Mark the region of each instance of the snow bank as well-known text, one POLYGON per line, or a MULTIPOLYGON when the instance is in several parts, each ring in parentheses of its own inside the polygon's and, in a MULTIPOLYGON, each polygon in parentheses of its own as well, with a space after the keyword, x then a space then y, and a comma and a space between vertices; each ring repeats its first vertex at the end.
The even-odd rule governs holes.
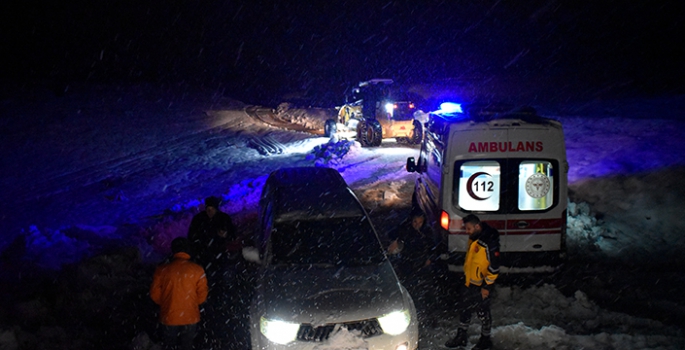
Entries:
MULTIPOLYGON (((669 327, 657 321, 629 316, 624 314, 604 310, 595 305, 582 291, 576 291, 574 295, 569 297, 564 296, 555 286, 546 284, 542 286, 527 288, 501 286, 496 289, 496 295, 493 301, 492 310, 494 323, 493 334, 495 345, 498 349, 516 349, 524 347, 528 349, 570 349, 583 348, 600 349, 604 348, 623 349, 677 349, 685 346, 682 331, 676 327, 669 327)), ((472 324, 471 334, 478 334, 479 325, 472 324)))
POLYGON ((685 221, 681 219, 685 209, 685 168, 678 167, 670 169, 661 169, 653 172, 588 179, 572 184, 570 197, 580 205, 569 205, 569 237, 572 243, 579 243, 580 238, 600 250, 609 257, 630 264, 648 263, 661 264, 680 263, 681 250, 685 243, 685 221), (590 208, 593 212, 591 217, 590 208))

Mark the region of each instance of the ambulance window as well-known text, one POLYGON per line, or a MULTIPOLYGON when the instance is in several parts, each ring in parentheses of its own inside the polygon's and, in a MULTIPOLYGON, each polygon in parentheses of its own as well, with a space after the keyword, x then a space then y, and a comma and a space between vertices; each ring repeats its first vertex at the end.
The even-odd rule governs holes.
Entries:
POLYGON ((430 121, 428 124, 428 128, 429 134, 433 139, 440 140, 440 131, 439 129, 436 121, 430 121))
POLYGON ((550 208, 553 204, 554 198, 554 176, 553 165, 547 161, 522 161, 519 166, 518 209, 522 211, 543 210, 550 208))
POLYGON ((460 168, 460 173, 458 195, 458 206, 466 210, 475 211, 498 211, 500 207, 500 182, 501 174, 500 163, 496 161, 470 161, 462 164, 460 168))

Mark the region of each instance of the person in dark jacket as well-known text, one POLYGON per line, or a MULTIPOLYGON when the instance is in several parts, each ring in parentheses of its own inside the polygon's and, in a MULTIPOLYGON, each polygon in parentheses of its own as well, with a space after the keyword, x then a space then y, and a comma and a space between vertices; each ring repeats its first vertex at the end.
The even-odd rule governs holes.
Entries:
POLYGON ((428 321, 426 317, 433 305, 436 298, 434 294, 438 292, 435 284, 436 272, 435 266, 439 256, 438 250, 439 242, 430 226, 426 224, 426 216, 422 211, 418 210, 411 213, 409 219, 403 222, 394 230, 388 233, 391 242, 388 248, 388 253, 402 284, 408 290, 416 305, 420 322, 428 321))
POLYGON ((469 214, 463 220, 465 230, 469 237, 464 264, 465 288, 462 300, 464 306, 460 315, 460 323, 455 337, 446 342, 445 346, 449 348, 464 348, 468 342, 467 330, 471 320, 472 314, 475 310, 481 322, 481 335, 479 341, 472 349, 483 350, 492 348, 491 333, 491 325, 490 296, 499 273, 499 232, 480 220, 477 216, 469 214))
POLYGON ((388 253, 395 256, 396 266, 396 270, 402 280, 419 272, 427 271, 430 266, 438 257, 437 247, 439 242, 436 238, 431 228, 426 224, 425 215, 421 210, 411 212, 409 220, 404 221, 394 230, 389 233, 388 236, 391 242, 388 248, 388 253))
POLYGON ((174 349, 191 350, 193 346, 193 341, 197 333, 197 325, 200 321, 200 312, 199 305, 206 301, 208 294, 208 285, 204 270, 200 265, 190 261, 190 243, 186 237, 178 237, 172 241, 171 245, 173 256, 171 260, 157 267, 149 291, 151 299, 160 306, 159 320, 163 328, 163 342, 166 349, 174 349))
MULTIPOLYGON (((198 262, 207 270, 213 269, 218 261, 226 256, 228 250, 235 245, 236 240, 236 229, 230 216, 219 209, 221 201, 218 197, 212 196, 205 199, 205 210, 195 215, 190 224, 187 237, 192 242, 198 262)), ((237 252, 237 248, 233 249, 237 252)))

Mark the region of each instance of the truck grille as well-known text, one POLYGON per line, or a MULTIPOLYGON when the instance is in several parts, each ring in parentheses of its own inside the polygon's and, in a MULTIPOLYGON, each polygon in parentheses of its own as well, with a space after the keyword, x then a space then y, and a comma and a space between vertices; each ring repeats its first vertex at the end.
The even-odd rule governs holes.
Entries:
POLYGON ((379 335, 383 333, 382 329, 376 318, 372 319, 349 323, 339 324, 327 324, 319 327, 315 327, 310 324, 301 324, 297 336, 298 341, 321 342, 327 340, 332 333, 344 327, 349 331, 360 331, 363 338, 367 338, 379 335))

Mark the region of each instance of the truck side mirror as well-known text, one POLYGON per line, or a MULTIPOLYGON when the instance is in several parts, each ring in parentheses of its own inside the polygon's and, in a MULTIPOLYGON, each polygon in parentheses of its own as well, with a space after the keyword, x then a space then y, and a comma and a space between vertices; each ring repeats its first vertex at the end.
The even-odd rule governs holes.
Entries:
POLYGON ((407 159, 406 166, 406 170, 409 172, 415 172, 417 171, 417 167, 415 162, 415 158, 413 157, 408 157, 407 159))

